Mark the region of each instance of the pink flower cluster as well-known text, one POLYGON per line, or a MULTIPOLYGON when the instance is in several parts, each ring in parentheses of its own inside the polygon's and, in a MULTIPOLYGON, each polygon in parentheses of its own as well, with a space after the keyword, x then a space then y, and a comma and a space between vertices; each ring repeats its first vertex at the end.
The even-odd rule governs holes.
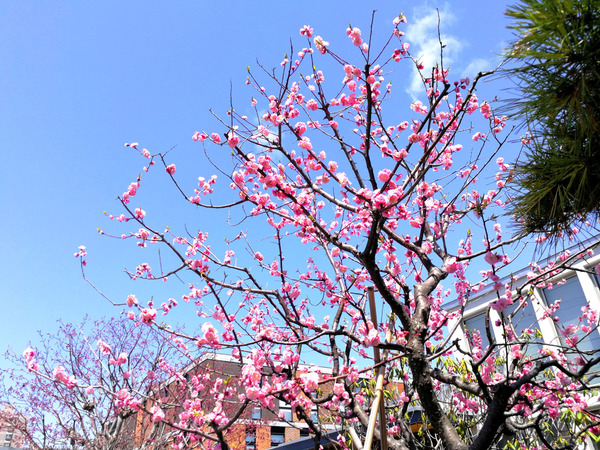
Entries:
POLYGON ((116 395, 117 399, 115 402, 115 407, 119 410, 127 408, 137 411, 141 407, 141 402, 135 399, 129 391, 125 389, 120 389, 116 395))
POLYGON ((153 322, 156 317, 157 313, 156 309, 152 308, 144 308, 140 313, 140 318, 142 322, 149 325, 153 322))
POLYGON ((164 412, 159 406, 156 405, 151 408, 150 412, 152 415, 152 421, 155 422, 161 422, 165 420, 166 416, 164 412))
POLYGON ((325 41, 321 36, 318 36, 314 38, 314 42, 317 49, 321 54, 325 54, 329 45, 329 42, 325 41))
POLYGON ((65 367, 58 365, 53 371, 53 376, 56 380, 65 384, 67 388, 72 389, 77 386, 78 381, 73 375, 69 376, 66 372, 65 367))
POLYGON ((301 374, 299 378, 302 384, 304 391, 308 393, 313 392, 318 388, 319 382, 319 378, 320 378, 318 373, 313 371, 309 371, 301 374))
POLYGON ((100 339, 99 339, 97 343, 97 345, 101 354, 108 355, 111 353, 111 349, 109 345, 100 339))
POLYGON ((352 41, 355 46, 360 46, 364 43, 361 37, 361 31, 358 27, 350 28, 350 27, 345 31, 348 36, 352 41))
POLYGON ((219 341, 219 336, 218 332, 214 326, 209 322, 205 322, 202 327, 203 337, 196 342, 198 346, 204 345, 208 345, 211 347, 217 349, 222 347, 219 341))
POLYGON ((127 353, 123 352, 121 352, 118 357, 117 359, 111 358, 110 357, 109 364, 114 365, 121 365, 127 362, 128 358, 128 357, 127 353))
POLYGON ((36 353, 34 349, 28 347, 23 353, 23 355, 27 363, 27 367, 28 371, 36 371, 39 369, 39 365, 36 361, 35 359, 35 355, 36 353))

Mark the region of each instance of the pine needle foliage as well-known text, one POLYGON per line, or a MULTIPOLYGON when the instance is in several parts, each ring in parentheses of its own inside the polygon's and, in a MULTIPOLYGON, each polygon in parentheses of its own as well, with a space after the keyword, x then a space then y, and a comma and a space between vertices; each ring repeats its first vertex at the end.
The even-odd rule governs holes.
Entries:
POLYGON ((575 223, 584 221, 591 216, 596 217, 600 211, 600 0, 523 0, 505 12, 513 21, 512 27, 517 37, 505 54, 508 67, 505 72, 517 85, 519 98, 509 101, 509 112, 526 123, 530 141, 523 163, 518 166, 516 176, 519 188, 513 210, 525 232, 542 232, 557 236, 566 231, 575 223))

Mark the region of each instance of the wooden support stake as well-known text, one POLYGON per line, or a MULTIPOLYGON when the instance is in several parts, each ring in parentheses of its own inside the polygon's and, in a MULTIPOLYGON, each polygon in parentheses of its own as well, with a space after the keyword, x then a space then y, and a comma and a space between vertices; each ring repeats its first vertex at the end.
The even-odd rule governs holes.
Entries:
MULTIPOLYGON (((387 422, 385 414, 385 404, 383 400, 383 386, 385 371, 385 365, 379 366, 376 384, 376 391, 371 410, 364 446, 364 450, 371 450, 377 417, 379 415, 380 426, 381 450, 387 450, 387 422)), ((371 313, 371 321, 376 328, 378 324, 373 286, 367 289, 371 313)), ((381 358, 379 348, 374 346, 374 360, 375 364, 380 364, 381 358)), ((390 332, 389 328, 386 334, 386 339, 390 332)))
POLYGON ((357 433, 354 427, 352 425, 349 429, 349 433, 352 440, 352 445, 353 443, 354 450, 363 450, 363 447, 360 438, 357 433))

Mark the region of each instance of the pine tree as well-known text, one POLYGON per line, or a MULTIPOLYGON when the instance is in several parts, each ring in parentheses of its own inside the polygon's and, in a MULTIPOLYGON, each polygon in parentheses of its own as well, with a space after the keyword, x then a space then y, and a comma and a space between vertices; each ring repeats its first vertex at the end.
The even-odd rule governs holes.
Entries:
POLYGON ((517 177, 520 190, 513 211, 522 221, 524 232, 546 232, 556 236, 573 224, 597 215, 600 210, 600 99, 600 0, 523 0, 508 9, 507 15, 515 21, 511 27, 516 31, 517 39, 509 48, 506 55, 508 66, 506 72, 518 85, 519 98, 509 101, 511 113, 525 121, 530 141, 524 163, 517 168, 517 177))

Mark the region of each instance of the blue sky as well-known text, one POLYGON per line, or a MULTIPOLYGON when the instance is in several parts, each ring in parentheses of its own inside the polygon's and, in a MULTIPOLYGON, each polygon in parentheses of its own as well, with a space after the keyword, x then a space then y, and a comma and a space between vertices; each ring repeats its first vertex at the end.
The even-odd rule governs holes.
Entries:
MULTIPOLYGON (((267 68, 276 67, 289 49, 290 37, 298 48, 304 44, 297 31, 306 23, 333 45, 346 42, 345 30, 349 23, 368 31, 372 9, 378 9, 373 24, 386 36, 393 18, 402 11, 408 16, 407 40, 413 53, 429 50, 437 41, 435 7, 440 11, 448 65, 462 75, 474 75, 480 69, 491 69, 498 63, 497 54, 511 36, 503 13, 505 2, 460 1, 453 4, 437 1, 421 2, 417 9, 414 2, 247 2, 131 1, 47 2, 5 2, 0 15, 0 232, 0 303, 3 312, 0 347, 13 346, 18 352, 36 338, 36 330, 52 331, 58 320, 79 322, 87 313, 95 318, 118 314, 121 310, 108 304, 82 279, 77 260, 72 256, 79 245, 86 245, 90 254, 89 278, 112 298, 124 299, 129 292, 143 290, 150 296, 163 287, 133 285, 121 271, 139 262, 134 244, 128 245, 99 236, 95 229, 111 225, 102 212, 122 213, 116 199, 136 177, 142 166, 141 158, 122 144, 137 141, 155 153, 174 147, 178 165, 207 176, 184 155, 197 146, 190 138, 195 130, 214 130, 217 125, 208 108, 223 113, 229 106, 230 85, 235 103, 247 104, 252 93, 244 86, 247 65, 254 67, 257 59, 267 68)), ((167 215, 174 193, 149 180, 148 196, 162 204, 167 215)), ((502 95, 498 84, 482 86, 483 90, 502 95)), ((412 80, 408 76, 405 89, 409 99, 412 80)), ((202 214, 196 211, 188 219, 202 221, 202 214)))

